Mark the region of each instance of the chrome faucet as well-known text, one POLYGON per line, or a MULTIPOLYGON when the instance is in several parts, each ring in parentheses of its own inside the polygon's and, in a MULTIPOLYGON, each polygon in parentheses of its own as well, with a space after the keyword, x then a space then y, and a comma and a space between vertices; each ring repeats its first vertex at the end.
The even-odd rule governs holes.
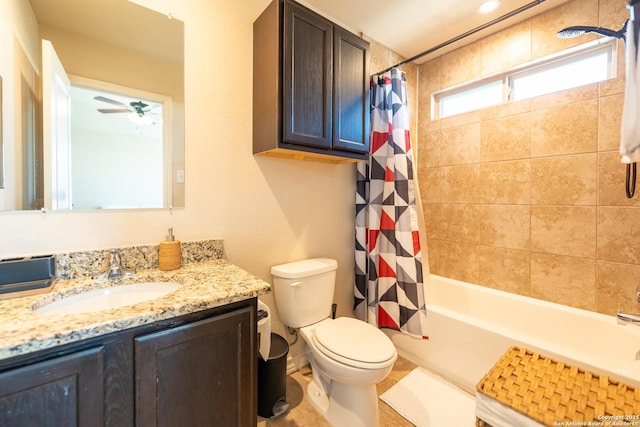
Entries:
POLYGON ((122 262, 121 257, 119 251, 115 250, 111 250, 109 256, 109 265, 106 270, 102 273, 95 276, 94 275, 94 279, 116 279, 118 278, 132 276, 135 272, 134 270, 126 269, 122 266, 122 262))
POLYGON ((626 325, 630 323, 632 324, 636 324, 640 326, 640 315, 635 314, 631 314, 625 313, 618 311, 616 316, 617 318, 617 323, 621 325, 626 325))
MULTIPOLYGON (((633 324, 640 325, 640 315, 634 314, 625 313, 618 311, 616 316, 617 318, 617 323, 621 325, 633 324)), ((640 305, 640 284, 636 290, 635 298, 635 302, 640 305)))

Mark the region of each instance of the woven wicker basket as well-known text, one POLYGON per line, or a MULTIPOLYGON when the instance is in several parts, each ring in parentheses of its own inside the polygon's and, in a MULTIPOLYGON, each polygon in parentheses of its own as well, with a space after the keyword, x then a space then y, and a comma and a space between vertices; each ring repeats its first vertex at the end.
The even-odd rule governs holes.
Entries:
MULTIPOLYGON (((640 389, 625 385, 606 376, 593 373, 549 358, 523 348, 511 347, 477 385, 477 391, 547 426, 567 425, 568 422, 602 422, 606 420, 631 423, 629 425, 640 425, 640 389)), ((478 419, 476 425, 480 427, 489 426, 485 421, 478 419)))

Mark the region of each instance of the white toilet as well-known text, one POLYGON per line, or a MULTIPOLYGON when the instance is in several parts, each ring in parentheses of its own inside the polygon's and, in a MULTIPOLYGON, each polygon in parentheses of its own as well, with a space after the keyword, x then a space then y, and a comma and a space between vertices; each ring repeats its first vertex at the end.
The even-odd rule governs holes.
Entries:
POLYGON ((365 427, 378 426, 378 399, 375 386, 389 374, 397 357, 396 349, 389 338, 381 331, 368 323, 352 318, 343 317, 331 320, 331 309, 335 285, 337 261, 325 258, 315 258, 275 266, 270 270, 274 280, 274 294, 279 315, 284 324, 292 328, 300 328, 300 334, 306 343, 305 350, 313 371, 313 380, 308 387, 308 396, 314 407, 334 426, 365 427))

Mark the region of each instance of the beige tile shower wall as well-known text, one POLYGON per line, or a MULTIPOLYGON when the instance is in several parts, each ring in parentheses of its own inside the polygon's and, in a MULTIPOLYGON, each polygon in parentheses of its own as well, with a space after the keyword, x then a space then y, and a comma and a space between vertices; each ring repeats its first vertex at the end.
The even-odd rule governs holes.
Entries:
POLYGON ((619 42, 618 75, 612 80, 575 89, 435 121, 431 120, 431 94, 438 90, 505 70, 595 38, 592 34, 575 39, 558 39, 555 32, 569 25, 594 25, 618 29, 629 16, 623 0, 574 0, 419 66, 418 171, 426 223, 430 268, 433 273, 507 291, 612 315, 618 309, 640 312, 640 307, 633 302, 636 287, 640 282, 640 194, 631 200, 626 198, 624 187, 625 168, 619 161, 618 149, 624 88, 624 46, 619 42))

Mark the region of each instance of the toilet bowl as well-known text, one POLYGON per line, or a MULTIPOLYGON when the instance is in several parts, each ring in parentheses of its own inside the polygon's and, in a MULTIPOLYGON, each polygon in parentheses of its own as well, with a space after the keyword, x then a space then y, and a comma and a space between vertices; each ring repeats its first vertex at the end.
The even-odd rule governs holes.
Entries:
POLYGON ((313 380, 307 388, 308 397, 313 406, 334 426, 379 426, 378 401, 376 385, 389 374, 397 357, 397 353, 393 345, 386 335, 376 328, 364 322, 351 318, 327 319, 299 330, 306 344, 305 351, 313 370, 313 380), (369 339, 364 347, 359 348, 358 344, 369 339), (348 341, 351 336, 352 342, 348 341))
POLYGON ((271 272, 274 278, 274 293, 279 314, 285 325, 298 329, 305 343, 305 353, 312 367, 313 380, 308 387, 308 397, 313 406, 334 426, 365 427, 378 426, 378 401, 376 385, 389 374, 397 357, 396 349, 389 338, 381 331, 368 323, 349 317, 330 318, 337 262, 322 257, 273 267, 271 272))
POLYGON ((378 329, 364 322, 351 318, 344 317, 335 319, 326 319, 316 324, 300 329, 300 333, 314 356, 324 374, 332 379, 355 385, 363 385, 380 382, 387 376, 397 357, 395 347, 385 334, 378 329))

